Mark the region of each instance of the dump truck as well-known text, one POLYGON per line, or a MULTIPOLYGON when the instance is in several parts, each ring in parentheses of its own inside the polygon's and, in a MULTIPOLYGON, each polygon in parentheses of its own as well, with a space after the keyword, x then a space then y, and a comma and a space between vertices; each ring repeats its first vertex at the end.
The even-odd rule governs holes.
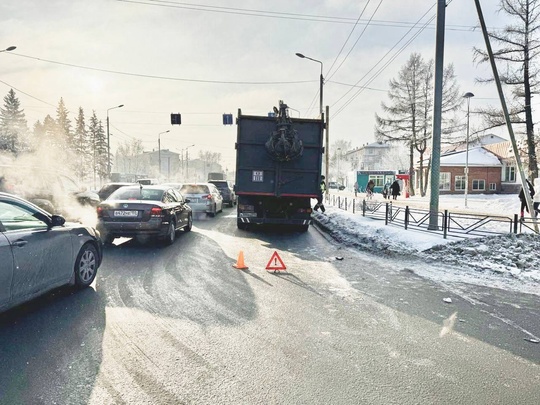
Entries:
POLYGON ((274 113, 267 116, 242 115, 240 108, 238 111, 237 124, 235 192, 237 196, 237 225, 239 229, 247 229, 253 226, 268 224, 291 226, 302 232, 307 231, 311 221, 311 199, 315 199, 320 195, 321 171, 322 164, 324 119, 313 119, 291 118, 286 104, 280 101, 279 108, 274 107, 274 113))

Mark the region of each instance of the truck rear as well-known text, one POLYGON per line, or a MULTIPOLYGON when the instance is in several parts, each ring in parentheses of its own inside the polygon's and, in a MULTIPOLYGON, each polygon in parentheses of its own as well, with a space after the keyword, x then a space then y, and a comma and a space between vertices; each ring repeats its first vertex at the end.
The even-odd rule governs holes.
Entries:
POLYGON ((270 224, 291 225, 302 231, 306 231, 311 223, 311 199, 319 197, 320 191, 324 121, 316 119, 289 118, 287 106, 280 101, 280 107, 275 117, 242 115, 239 109, 237 121, 236 168, 235 191, 238 199, 237 210, 237 224, 239 229, 247 229, 250 225, 270 224))

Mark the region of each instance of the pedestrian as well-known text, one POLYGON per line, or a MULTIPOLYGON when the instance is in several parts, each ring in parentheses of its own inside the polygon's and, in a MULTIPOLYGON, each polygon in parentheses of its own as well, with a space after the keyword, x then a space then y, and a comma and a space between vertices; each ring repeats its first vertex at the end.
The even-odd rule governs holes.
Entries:
POLYGON ((393 180, 395 181, 391 184, 390 189, 393 199, 393 200, 397 200, 397 196, 400 195, 400 186, 398 180, 393 180))
POLYGON ((367 184, 366 189, 367 198, 370 199, 373 197, 374 187, 375 189, 375 184, 373 180, 369 180, 367 184))
POLYGON ((317 203, 314 207, 315 212, 316 211, 320 208, 323 213, 325 212, 325 208, 323 202, 323 196, 326 191, 326 189, 325 176, 321 176, 320 188, 318 197, 317 198, 317 203))
POLYGON ((536 192, 534 193, 533 200, 534 215, 535 217, 536 218, 540 212, 540 178, 536 178, 534 181, 534 185, 536 188, 536 192))
POLYGON ((357 196, 357 194, 359 190, 358 189, 358 183, 357 180, 354 184, 354 192, 356 198, 357 196))
MULTIPOLYGON (((521 202, 520 213, 520 221, 523 222, 524 218, 524 212, 525 208, 528 213, 529 213, 529 208, 527 205, 527 201, 524 192, 523 187, 522 187, 519 194, 519 198, 521 202)), ((534 198, 535 192, 533 184, 527 179, 526 180, 527 186, 529 190, 529 193, 532 199, 534 198)))
POLYGON ((390 198, 389 193, 390 195, 390 183, 388 182, 386 182, 383 187, 382 194, 384 199, 389 198, 390 198))

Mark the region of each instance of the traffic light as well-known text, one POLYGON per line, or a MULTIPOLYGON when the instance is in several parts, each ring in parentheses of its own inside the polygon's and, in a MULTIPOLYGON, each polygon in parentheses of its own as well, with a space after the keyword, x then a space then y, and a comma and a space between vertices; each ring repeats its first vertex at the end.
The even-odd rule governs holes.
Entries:
POLYGON ((233 123, 233 115, 231 114, 223 114, 223 125, 232 125, 233 123))
POLYGON ((180 125, 181 123, 181 114, 179 113, 171 113, 171 125, 180 125))

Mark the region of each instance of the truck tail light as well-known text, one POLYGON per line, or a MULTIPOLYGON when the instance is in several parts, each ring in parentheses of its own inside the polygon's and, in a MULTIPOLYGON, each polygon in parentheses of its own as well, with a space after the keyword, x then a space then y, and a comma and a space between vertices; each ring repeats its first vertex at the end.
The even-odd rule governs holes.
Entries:
POLYGON ((310 214, 312 213, 312 209, 310 208, 301 208, 296 211, 299 213, 306 213, 310 214))

